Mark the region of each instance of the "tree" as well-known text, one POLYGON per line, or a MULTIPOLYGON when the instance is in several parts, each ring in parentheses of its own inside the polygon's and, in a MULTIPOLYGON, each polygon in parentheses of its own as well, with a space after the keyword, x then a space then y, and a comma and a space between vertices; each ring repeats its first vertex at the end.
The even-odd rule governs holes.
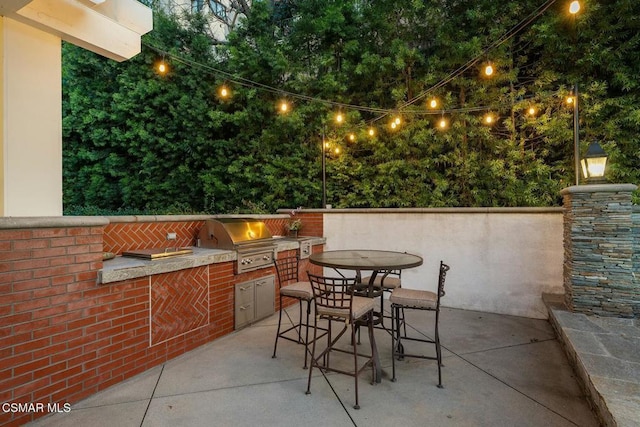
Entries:
POLYGON ((146 37, 142 55, 122 64, 114 64, 66 45, 64 52, 65 204, 90 204, 108 208, 160 209, 175 204, 194 211, 231 212, 258 208, 270 211, 286 206, 321 206, 321 135, 334 147, 342 147, 342 155, 327 160, 329 203, 339 207, 480 206, 547 206, 559 203, 558 190, 573 184, 572 111, 564 102, 575 82, 579 82, 582 150, 596 137, 610 154, 614 181, 638 182, 640 166, 638 131, 640 122, 637 75, 639 70, 637 21, 640 5, 630 0, 589 3, 573 22, 560 2, 467 0, 287 1, 253 3, 250 14, 230 33, 228 43, 220 47, 207 37, 203 21, 196 15, 178 19, 156 12, 156 30, 146 37), (185 60, 172 61, 172 73, 161 78, 151 70, 160 50, 185 60), (224 101, 212 95, 225 82, 234 94, 224 101), (497 72, 493 78, 481 77, 483 66, 491 60, 497 72), (288 115, 278 112, 276 102, 284 99, 293 105, 288 115), (338 127, 332 119, 340 109, 347 121, 338 127), (388 125, 397 114, 402 122, 394 131, 388 125), (439 107, 430 110, 425 102, 435 97, 439 107), (483 120, 488 112, 496 119, 490 127, 483 120), (370 125, 377 130, 373 138, 366 133, 370 125), (346 138, 353 132, 356 143, 346 138))

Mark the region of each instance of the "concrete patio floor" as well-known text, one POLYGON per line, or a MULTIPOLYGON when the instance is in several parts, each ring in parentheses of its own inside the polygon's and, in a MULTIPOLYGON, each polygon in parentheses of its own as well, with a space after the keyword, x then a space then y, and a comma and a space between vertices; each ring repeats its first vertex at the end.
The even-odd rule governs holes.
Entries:
MULTIPOLYGON (((315 369, 310 395, 305 395, 308 371, 303 369, 303 347, 287 341, 280 341, 276 360, 271 358, 277 323, 277 314, 251 326, 201 347, 73 405, 70 412, 47 416, 29 425, 34 426, 119 426, 334 426, 541 426, 598 426, 598 420, 590 408, 549 321, 445 308, 441 315, 441 338, 444 348, 443 389, 437 389, 437 366, 433 360, 407 359, 396 363, 398 382, 391 382, 390 337, 384 330, 376 330, 376 339, 383 369, 382 383, 371 386, 369 369, 360 375, 360 410, 354 410, 353 378, 338 374, 323 375, 315 369)), ((410 314, 409 324, 419 332, 432 336, 432 313, 419 312, 410 314)), ((289 315, 294 316, 298 309, 288 308, 289 315)), ((363 346, 367 345, 366 334, 362 334, 363 346)))

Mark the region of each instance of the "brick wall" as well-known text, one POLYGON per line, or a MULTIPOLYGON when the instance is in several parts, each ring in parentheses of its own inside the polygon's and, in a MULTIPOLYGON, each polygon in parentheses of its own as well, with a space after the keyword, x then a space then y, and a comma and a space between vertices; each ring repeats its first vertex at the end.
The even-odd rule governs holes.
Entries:
MULTIPOLYGON (((145 217, 131 217, 131 221, 127 222, 125 218, 116 218, 105 227, 104 236, 104 251, 119 254, 125 251, 155 247, 182 246, 195 246, 197 235, 204 224, 205 219, 190 220, 186 219, 178 220, 167 217, 159 221, 152 217, 148 220, 140 219, 145 217), (176 240, 170 242, 166 240, 167 233, 176 233, 176 240)), ((297 213, 296 218, 302 219, 303 226, 300 232, 300 236, 323 236, 322 213, 297 213)), ((279 216, 277 217, 261 219, 272 235, 287 235, 289 218, 279 216)))
MULTIPOLYGON (((28 228, 0 227, 0 390, 0 403, 73 403, 232 331, 234 327, 234 284, 275 273, 274 268, 234 275, 232 261, 100 286, 96 285, 97 271, 102 268, 103 250, 118 253, 130 249, 166 244, 166 232, 177 232, 179 245, 190 245, 204 220, 120 223, 109 224, 103 219, 95 226, 59 226, 28 228), (189 316, 188 321, 172 322, 171 312, 189 316), (183 286, 188 282, 198 284, 194 287, 183 286)), ((0 412, 0 426, 18 426, 45 414, 0 412)), ((286 217, 264 220, 274 234, 288 223, 286 217)), ((312 268, 317 274, 322 270, 304 260, 300 271, 312 268)))
POLYGON ((324 236, 323 225, 323 214, 318 212, 312 213, 306 213, 302 211, 296 214, 296 217, 302 219, 302 227, 299 234, 301 236, 324 236))

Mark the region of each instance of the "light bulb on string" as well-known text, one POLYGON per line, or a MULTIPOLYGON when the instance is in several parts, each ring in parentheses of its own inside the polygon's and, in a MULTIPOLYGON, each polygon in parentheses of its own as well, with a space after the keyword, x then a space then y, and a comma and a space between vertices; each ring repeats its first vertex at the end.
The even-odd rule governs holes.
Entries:
POLYGON ((290 108, 290 106, 288 102, 284 100, 280 102, 278 109, 281 112, 279 113, 285 114, 289 112, 290 108))
POLYGON ((398 124, 394 121, 393 120, 390 124, 391 129, 394 130, 398 127, 398 124))
POLYGON ((398 115, 396 118, 395 116, 394 122, 396 125, 400 125, 401 123, 401 119, 398 115))
POLYGON ((434 109, 438 107, 438 100, 436 98, 432 98, 429 102, 429 108, 434 109))
POLYGON ((484 74, 486 77, 490 77, 494 74, 495 70, 493 64, 489 63, 485 66, 484 70, 484 74))
POLYGON ((495 121, 495 119, 492 113, 487 113, 484 118, 483 120, 484 124, 488 125, 492 125, 495 121))
POLYGON ((356 141, 356 137, 354 133, 349 133, 347 139, 348 137, 349 142, 354 142, 356 141))
POLYGON ((344 122, 344 117, 342 113, 340 112, 336 114, 335 119, 336 123, 341 124, 344 122))
POLYGON ((163 59, 159 61, 158 65, 157 66, 158 73, 161 75, 165 75, 168 72, 169 68, 166 62, 165 61, 164 56, 163 59))
POLYGON ((218 96, 223 99, 227 99, 230 95, 230 91, 226 85, 223 85, 219 87, 218 92, 218 96))
POLYGON ((442 117, 438 123, 438 127, 440 130, 444 130, 447 129, 448 125, 448 121, 444 118, 446 117, 442 117))
POLYGON ((532 106, 530 106, 527 111, 528 115, 531 116, 535 116, 537 112, 536 108, 532 106))
POLYGON ((566 99, 566 103, 571 106, 573 105, 574 101, 574 97, 573 95, 569 95, 566 99))
POLYGON ((581 6, 579 1, 576 0, 571 2, 569 8, 569 12, 573 15, 577 14, 580 10, 581 6))
POLYGON ((368 134, 370 137, 374 137, 376 133, 374 128, 372 127, 371 126, 368 130, 368 134))

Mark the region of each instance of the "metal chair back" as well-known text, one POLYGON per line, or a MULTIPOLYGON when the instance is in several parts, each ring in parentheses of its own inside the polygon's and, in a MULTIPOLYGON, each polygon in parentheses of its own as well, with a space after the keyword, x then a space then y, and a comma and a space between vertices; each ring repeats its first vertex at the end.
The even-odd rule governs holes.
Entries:
POLYGON ((319 276, 308 273, 309 280, 312 286, 316 308, 316 311, 324 318, 334 320, 339 320, 350 319, 351 315, 354 289, 357 281, 356 278, 341 278, 319 276))
POLYGON ((299 258, 296 256, 289 256, 276 259, 274 259, 274 263, 279 282, 279 286, 280 288, 284 286, 291 281, 299 282, 299 258))

